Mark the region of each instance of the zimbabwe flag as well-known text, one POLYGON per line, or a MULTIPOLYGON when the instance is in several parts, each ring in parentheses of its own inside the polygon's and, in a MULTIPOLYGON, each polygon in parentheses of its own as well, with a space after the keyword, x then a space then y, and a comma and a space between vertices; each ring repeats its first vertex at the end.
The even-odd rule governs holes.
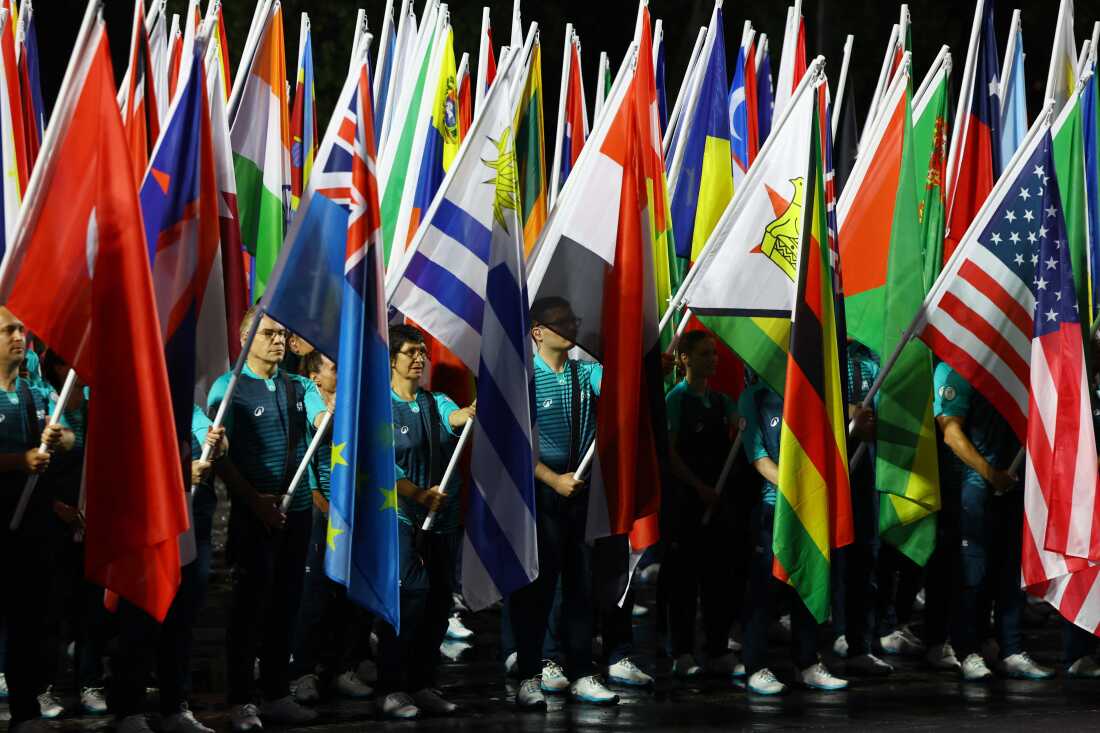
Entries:
MULTIPOLYGON (((793 587, 819 623, 827 618, 830 606, 830 550, 852 543, 853 533, 846 446, 846 407, 840 372, 840 359, 827 228, 819 129, 818 105, 814 105, 814 129, 805 192, 796 299, 794 303, 785 385, 783 422, 780 441, 779 480, 773 532, 774 576, 793 587)), ((824 86, 817 87, 816 94, 824 94, 824 86)))

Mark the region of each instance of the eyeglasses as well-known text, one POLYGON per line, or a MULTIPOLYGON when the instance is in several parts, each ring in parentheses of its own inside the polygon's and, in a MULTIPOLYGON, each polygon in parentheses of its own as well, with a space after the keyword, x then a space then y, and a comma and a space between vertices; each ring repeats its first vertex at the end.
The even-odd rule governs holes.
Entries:
POLYGON ((289 333, 286 329, 261 329, 257 331, 257 335, 269 341, 274 341, 280 339, 287 340, 289 333))
POLYGON ((418 358, 426 361, 428 354, 426 347, 419 347, 421 348, 403 349, 397 353, 408 358, 412 361, 416 361, 418 358))

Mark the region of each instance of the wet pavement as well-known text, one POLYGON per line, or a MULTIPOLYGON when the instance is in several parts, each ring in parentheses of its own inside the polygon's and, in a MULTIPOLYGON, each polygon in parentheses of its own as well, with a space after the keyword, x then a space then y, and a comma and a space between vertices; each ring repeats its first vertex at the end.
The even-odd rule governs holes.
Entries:
MULTIPOLYGON (((519 713, 512 704, 516 682, 505 680, 499 656, 499 614, 493 610, 466 617, 466 625, 475 633, 472 645, 447 643, 456 661, 444 660, 439 679, 444 696, 461 706, 454 717, 392 723, 379 722, 372 701, 325 700, 317 708, 321 715, 316 723, 294 729, 268 726, 266 730, 337 731, 379 730, 408 731, 603 731, 848 729, 853 730, 1024 730, 1045 733, 1100 729, 1100 681, 1070 680, 1061 675, 1050 681, 1039 682, 996 679, 988 683, 962 684, 954 673, 932 671, 917 659, 888 657, 897 670, 889 678, 854 678, 848 691, 827 693, 796 689, 776 699, 749 695, 726 678, 712 677, 686 682, 672 678, 670 658, 653 654, 657 644, 653 610, 654 588, 641 586, 638 599, 650 612, 635 622, 636 661, 658 678, 653 690, 617 689, 622 699, 617 707, 604 708, 572 703, 550 696, 548 713, 519 713)), ((208 604, 197 630, 194 713, 217 730, 228 730, 227 709, 221 704, 224 685, 224 619, 228 585, 224 568, 215 567, 208 604)), ((1026 630, 1025 647, 1040 663, 1060 666, 1060 630, 1055 618, 1034 619, 1026 630)), ((51 724, 59 731, 111 730, 111 719, 65 716, 51 724)), ((774 672, 789 684, 795 677, 786 646, 776 642, 771 646, 774 672)), ((76 709, 76 694, 60 680, 57 690, 64 703, 76 709)), ((844 674, 844 662, 827 653, 823 656, 833 671, 844 674)))

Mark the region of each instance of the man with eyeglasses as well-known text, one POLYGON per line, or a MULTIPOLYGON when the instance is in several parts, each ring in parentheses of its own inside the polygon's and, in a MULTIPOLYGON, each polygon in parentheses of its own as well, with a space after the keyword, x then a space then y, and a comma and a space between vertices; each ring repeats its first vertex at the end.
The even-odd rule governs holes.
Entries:
MULTIPOLYGON (((242 346, 248 346, 247 358, 223 423, 229 440, 229 455, 218 464, 217 472, 227 485, 231 498, 227 559, 233 570, 233 592, 227 636, 228 694, 234 731, 262 730, 261 718, 277 724, 300 724, 314 719, 317 713, 297 703, 290 693, 288 668, 293 624, 299 610, 311 525, 312 490, 317 482, 311 471, 294 489, 288 511, 282 512, 281 501, 307 448, 310 424, 319 425, 326 407, 314 383, 279 367, 286 353, 288 331, 264 314, 250 346, 245 338, 259 311, 254 307, 245 314, 240 327, 242 346), (260 661, 260 685, 264 704, 258 708, 254 703, 253 663, 258 654, 260 661)), ((208 411, 213 416, 224 398, 232 375, 227 373, 214 382, 208 397, 208 411)))

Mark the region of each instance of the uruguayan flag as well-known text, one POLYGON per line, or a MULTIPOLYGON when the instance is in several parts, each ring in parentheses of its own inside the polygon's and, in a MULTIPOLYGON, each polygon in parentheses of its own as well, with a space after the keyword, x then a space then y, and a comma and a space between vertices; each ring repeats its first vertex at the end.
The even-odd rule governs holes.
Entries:
POLYGON ((518 196, 513 124, 516 101, 515 78, 523 68, 512 57, 505 63, 487 99, 401 264, 392 269, 387 283, 390 306, 412 319, 459 357, 477 377, 477 415, 473 428, 472 489, 465 518, 465 545, 463 553, 463 591, 467 604, 477 611, 531 582, 538 574, 533 473, 532 420, 532 360, 527 322, 528 303, 523 253, 523 232, 517 212, 518 196))

